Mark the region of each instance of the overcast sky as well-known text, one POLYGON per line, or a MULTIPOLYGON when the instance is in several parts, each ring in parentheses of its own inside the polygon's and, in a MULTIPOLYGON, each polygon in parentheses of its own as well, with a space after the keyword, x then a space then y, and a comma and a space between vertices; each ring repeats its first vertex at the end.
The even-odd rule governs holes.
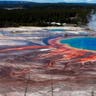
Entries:
MULTIPOLYGON (((26 1, 39 2, 54 2, 52 3, 57 2, 73 2, 71 3, 77 2, 77 3, 81 2, 88 3, 96 3, 96 0, 8 0, 11 1, 26 1)), ((1 1, 9 1, 7 0, 0 0, 1 1)))

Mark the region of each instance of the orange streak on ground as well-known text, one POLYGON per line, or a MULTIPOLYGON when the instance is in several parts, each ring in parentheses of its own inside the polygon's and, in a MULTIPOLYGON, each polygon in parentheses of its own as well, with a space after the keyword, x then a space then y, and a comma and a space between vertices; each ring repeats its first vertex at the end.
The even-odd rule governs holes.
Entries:
POLYGON ((14 70, 10 73, 10 77, 13 78, 20 78, 24 76, 25 76, 25 75, 30 73, 30 69, 28 68, 24 68, 26 69, 18 70, 20 71, 14 70))
POLYGON ((4 52, 13 51, 17 51, 26 50, 37 49, 48 48, 52 48, 49 46, 26 46, 24 47, 12 48, 2 49, 1 48, 0 53, 4 52))
POLYGON ((91 56, 84 58, 80 59, 80 62, 84 63, 90 61, 96 61, 96 55, 91 55, 91 56))

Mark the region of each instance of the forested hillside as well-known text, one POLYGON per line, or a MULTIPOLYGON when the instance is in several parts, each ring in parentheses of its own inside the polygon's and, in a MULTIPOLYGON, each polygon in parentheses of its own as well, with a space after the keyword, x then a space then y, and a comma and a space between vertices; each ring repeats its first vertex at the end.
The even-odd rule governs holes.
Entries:
POLYGON ((62 26, 63 23, 72 24, 82 25, 87 23, 88 22, 88 18, 90 15, 91 11, 96 9, 95 4, 90 4, 72 3, 68 4, 70 3, 42 3, 44 4, 40 3, 41 4, 37 3, 32 3, 34 2, 28 3, 28 2, 26 4, 25 2, 21 3, 15 4, 16 6, 12 7, 12 5, 15 5, 9 3, 4 5, 4 7, 2 3, 0 3, 0 27, 15 26, 22 26, 20 25, 29 26, 29 25, 36 26, 44 26, 51 25, 51 22, 60 22, 62 26), (18 8, 18 9, 13 8, 15 7, 18 8), (20 8, 22 7, 22 9, 19 9, 19 6, 20 8), (23 5, 21 6, 19 5, 23 5), (11 9, 8 9, 9 8, 11 9))

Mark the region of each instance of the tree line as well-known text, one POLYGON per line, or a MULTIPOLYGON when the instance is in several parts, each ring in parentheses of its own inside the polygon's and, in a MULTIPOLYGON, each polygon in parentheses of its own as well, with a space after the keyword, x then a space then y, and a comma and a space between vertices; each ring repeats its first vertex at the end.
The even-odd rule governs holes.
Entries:
POLYGON ((51 6, 53 5, 48 5, 44 6, 39 6, 30 8, 16 9, 6 10, 8 9, 2 9, 1 7, 0 12, 0 27, 17 26, 51 26, 51 22, 60 22, 61 24, 65 23, 70 24, 85 25, 88 21, 88 19, 92 10, 96 10, 96 8, 93 6, 77 6, 79 5, 75 6, 77 5, 72 6, 68 5, 66 6, 62 5, 62 6, 60 5, 56 6, 58 5, 51 6))

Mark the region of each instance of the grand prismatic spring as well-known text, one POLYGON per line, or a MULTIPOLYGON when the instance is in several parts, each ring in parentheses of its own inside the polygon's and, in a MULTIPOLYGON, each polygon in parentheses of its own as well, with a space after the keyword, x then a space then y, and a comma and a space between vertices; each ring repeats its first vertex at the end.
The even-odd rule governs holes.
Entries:
POLYGON ((33 27, 20 27, 17 28, 1 28, 0 33, 0 96, 94 96, 90 94, 94 94, 96 96, 96 44, 96 38, 94 34, 89 34, 88 32, 88 36, 84 34, 84 30, 81 28, 70 27, 62 29, 45 28, 33 27), (91 50, 89 46, 92 45, 91 50), (94 47, 95 49, 92 49, 94 47))
POLYGON ((96 51, 96 38, 94 37, 77 37, 79 38, 74 38, 61 40, 61 43, 64 44, 68 44, 68 45, 73 47, 76 48, 88 50, 91 50, 96 51))

